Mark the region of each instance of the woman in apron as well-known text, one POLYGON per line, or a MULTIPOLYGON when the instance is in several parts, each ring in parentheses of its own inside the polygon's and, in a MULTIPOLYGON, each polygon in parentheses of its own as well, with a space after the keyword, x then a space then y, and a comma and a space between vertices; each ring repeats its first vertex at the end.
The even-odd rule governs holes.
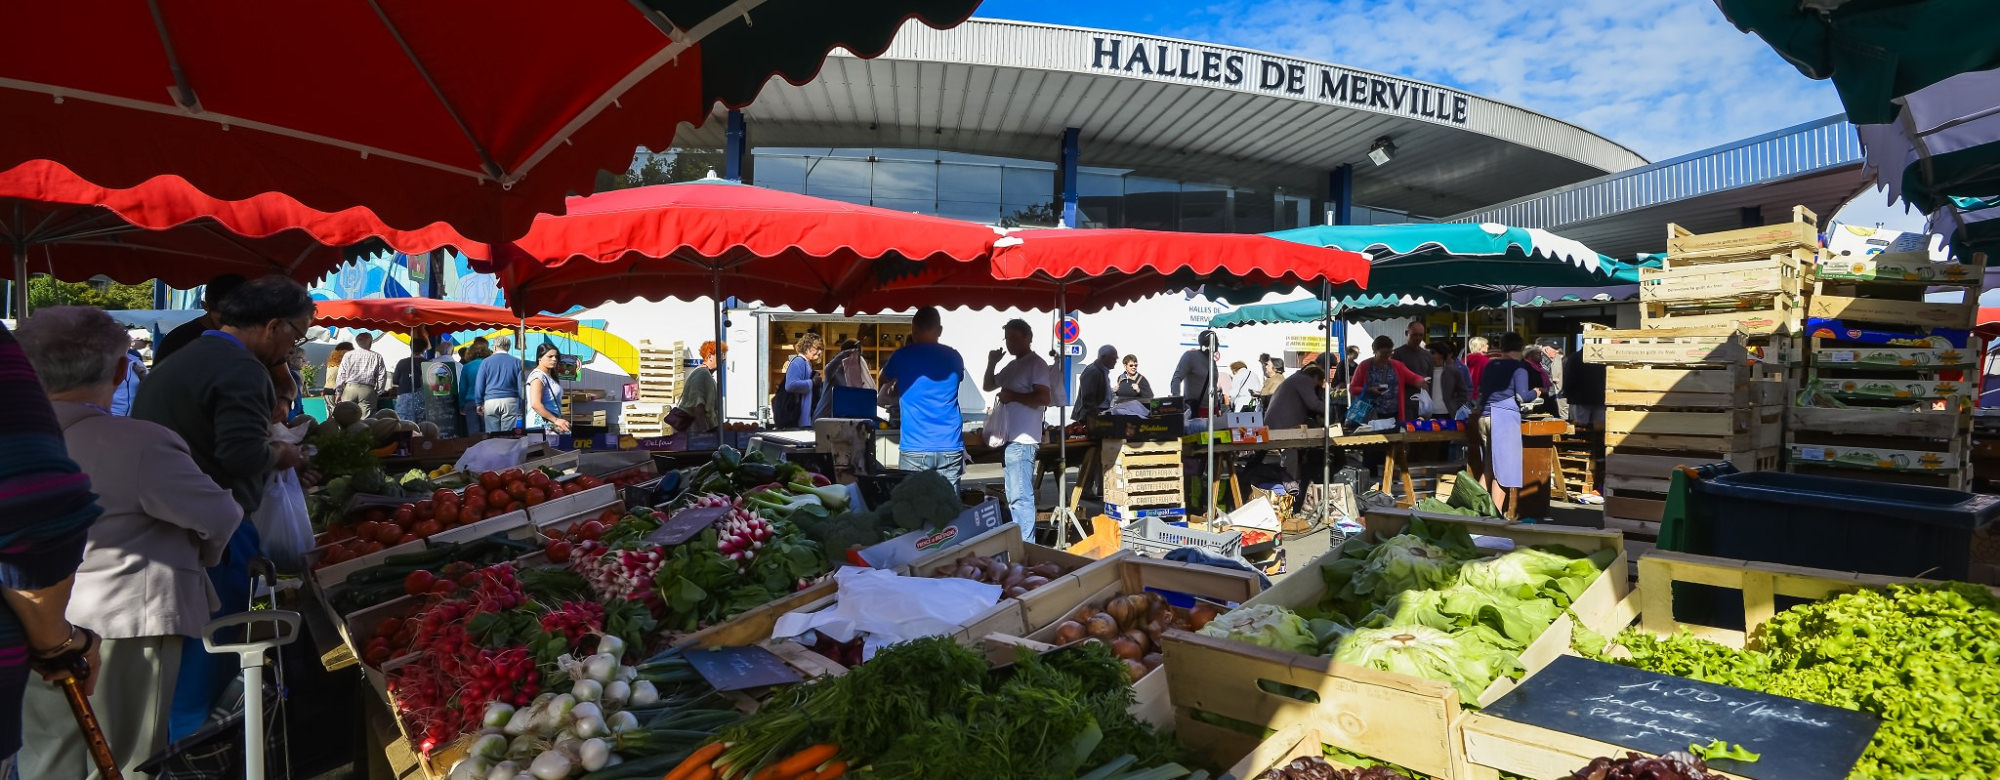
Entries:
POLYGON ((1476 400, 1480 407, 1480 425, 1486 445, 1487 465, 1482 482, 1511 517, 1516 492, 1522 485, 1521 446, 1521 408, 1538 397, 1537 386, 1530 369, 1523 359, 1524 340, 1519 334, 1509 331, 1499 338, 1499 355, 1487 364, 1481 374, 1476 400))

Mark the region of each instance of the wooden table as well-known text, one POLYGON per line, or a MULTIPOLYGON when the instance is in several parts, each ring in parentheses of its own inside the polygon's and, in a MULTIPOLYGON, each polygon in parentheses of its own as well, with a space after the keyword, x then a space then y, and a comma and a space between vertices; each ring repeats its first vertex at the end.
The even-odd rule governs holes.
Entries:
MULTIPOLYGON (((1463 440, 1461 431, 1393 431, 1374 433, 1343 434, 1336 431, 1331 440, 1331 446, 1339 448, 1382 448, 1386 450, 1380 489, 1385 495, 1393 495, 1399 482, 1404 493, 1399 505, 1409 506, 1415 503, 1414 481, 1409 472, 1408 444, 1443 443, 1463 440)), ((1269 441, 1215 444, 1217 454, 1290 449, 1318 449, 1325 441, 1324 435, 1317 428, 1301 428, 1274 432, 1269 441)), ((1232 460, 1219 461, 1217 480, 1226 478, 1233 499, 1239 507, 1242 503, 1242 497, 1233 473, 1234 468, 1232 460)), ((1197 452, 1205 449, 1207 445, 1187 445, 1197 452)))

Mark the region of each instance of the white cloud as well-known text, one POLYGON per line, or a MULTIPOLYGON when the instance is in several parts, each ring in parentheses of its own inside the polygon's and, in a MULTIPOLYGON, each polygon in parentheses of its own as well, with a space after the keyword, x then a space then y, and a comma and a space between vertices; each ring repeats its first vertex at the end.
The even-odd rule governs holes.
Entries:
POLYGON ((1830 84, 1806 79, 1754 36, 1738 32, 1709 1, 1689 0, 1251 0, 1244 4, 1201 8, 1187 27, 1163 32, 1180 37, 1274 51, 1441 83, 1569 121, 1625 145, 1654 161, 1836 114, 1841 110, 1830 84))

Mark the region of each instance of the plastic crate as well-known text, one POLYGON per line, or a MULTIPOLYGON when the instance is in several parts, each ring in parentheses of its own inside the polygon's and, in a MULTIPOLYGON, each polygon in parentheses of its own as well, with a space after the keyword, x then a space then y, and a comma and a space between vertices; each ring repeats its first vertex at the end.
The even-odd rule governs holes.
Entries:
POLYGON ((1752 472, 1724 475, 1698 482, 1712 525, 1708 534, 1713 550, 1695 552, 1730 558, 1901 577, 1919 576, 1962 580, 1968 577, 1973 536, 2000 516, 2000 497, 1929 487, 1902 485, 1780 472, 1752 472))
POLYGON ((1242 533, 1234 531, 1215 533, 1197 530, 1156 517, 1145 517, 1124 528, 1122 535, 1125 546, 1150 555, 1161 555, 1181 547, 1195 547, 1223 557, 1242 559, 1242 533))

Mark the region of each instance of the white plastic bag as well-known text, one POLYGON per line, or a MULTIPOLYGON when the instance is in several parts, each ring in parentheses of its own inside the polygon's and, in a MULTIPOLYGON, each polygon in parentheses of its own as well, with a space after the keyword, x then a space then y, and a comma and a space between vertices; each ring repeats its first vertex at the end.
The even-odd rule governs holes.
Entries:
POLYGON ((251 519, 262 540, 263 552, 283 573, 303 573, 306 553, 314 546, 314 537, 305 503, 305 496, 295 469, 285 469, 274 474, 268 479, 264 498, 258 509, 252 514, 251 519))
POLYGON ((518 439, 501 438, 482 441, 465 450, 455 465, 456 470, 472 474, 488 471, 500 471, 520 465, 526 461, 525 454, 532 449, 544 446, 545 442, 541 438, 525 437, 518 439))
POLYGON ((890 570, 844 567, 835 573, 839 595, 835 606, 811 613, 795 612, 780 616, 773 626, 772 638, 789 638, 815 630, 841 643, 863 635, 863 657, 871 657, 878 648, 920 637, 950 633, 997 604, 1003 590, 997 586, 956 578, 925 578, 901 576, 890 570))

